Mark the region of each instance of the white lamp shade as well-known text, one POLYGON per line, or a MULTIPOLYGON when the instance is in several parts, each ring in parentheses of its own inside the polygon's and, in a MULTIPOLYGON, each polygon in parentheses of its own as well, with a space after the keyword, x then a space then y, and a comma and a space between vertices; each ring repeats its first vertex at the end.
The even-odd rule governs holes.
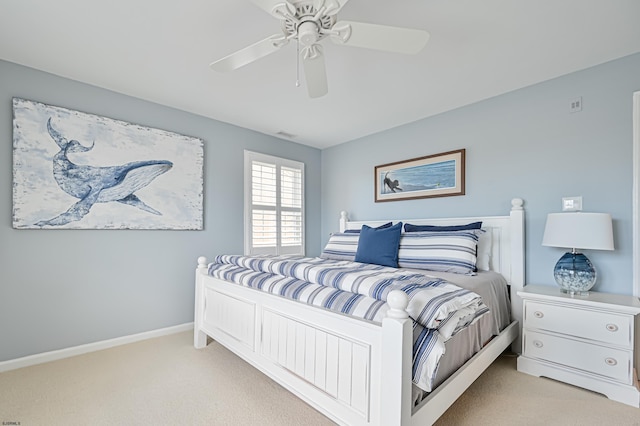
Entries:
POLYGON ((613 250, 614 248, 612 225, 612 220, 610 214, 604 213, 592 213, 579 212, 575 213, 552 213, 548 215, 544 233, 542 245, 546 246, 581 249, 613 250))

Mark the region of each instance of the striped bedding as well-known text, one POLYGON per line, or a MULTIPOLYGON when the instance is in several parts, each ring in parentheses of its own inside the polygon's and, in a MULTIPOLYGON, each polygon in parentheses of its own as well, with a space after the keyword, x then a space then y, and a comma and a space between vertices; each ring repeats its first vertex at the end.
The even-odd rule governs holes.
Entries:
POLYGON ((416 385, 427 392, 432 391, 432 381, 436 374, 439 359, 444 353, 444 343, 452 336, 488 312, 488 308, 476 293, 461 288, 442 279, 430 277, 416 272, 368 264, 319 258, 265 255, 257 256, 219 255, 209 264, 208 273, 217 278, 323 308, 380 323, 389 309, 385 298, 391 290, 403 290, 409 297, 408 313, 413 320, 413 380, 416 385))

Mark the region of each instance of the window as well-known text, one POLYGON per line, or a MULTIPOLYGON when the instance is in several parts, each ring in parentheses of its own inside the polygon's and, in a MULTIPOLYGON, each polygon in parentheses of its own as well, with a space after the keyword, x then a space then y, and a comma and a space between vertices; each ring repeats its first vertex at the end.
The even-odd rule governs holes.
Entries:
POLYGON ((304 254, 304 164, 299 162, 249 151, 245 151, 245 254, 304 254))

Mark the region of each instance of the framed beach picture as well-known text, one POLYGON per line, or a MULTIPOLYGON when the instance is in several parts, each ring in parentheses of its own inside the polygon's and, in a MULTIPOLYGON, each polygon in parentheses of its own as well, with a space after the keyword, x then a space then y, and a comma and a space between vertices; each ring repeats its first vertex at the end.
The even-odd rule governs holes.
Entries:
POLYGON ((13 228, 18 229, 108 229, 203 230, 203 140, 197 138, 19 98, 13 98, 13 228))
POLYGON ((452 151, 376 166, 374 170, 375 182, 375 202, 381 202, 434 197, 465 195, 465 149, 452 151))

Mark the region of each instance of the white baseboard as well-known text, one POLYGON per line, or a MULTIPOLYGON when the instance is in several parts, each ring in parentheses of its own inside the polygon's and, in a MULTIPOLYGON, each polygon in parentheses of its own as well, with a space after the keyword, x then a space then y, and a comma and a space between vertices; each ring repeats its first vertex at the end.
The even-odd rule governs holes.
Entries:
POLYGON ((44 363, 74 356, 140 341, 163 336, 182 332, 192 330, 194 326, 193 322, 140 333, 111 339, 58 350, 37 354, 0 362, 0 373, 2 372, 44 363))

